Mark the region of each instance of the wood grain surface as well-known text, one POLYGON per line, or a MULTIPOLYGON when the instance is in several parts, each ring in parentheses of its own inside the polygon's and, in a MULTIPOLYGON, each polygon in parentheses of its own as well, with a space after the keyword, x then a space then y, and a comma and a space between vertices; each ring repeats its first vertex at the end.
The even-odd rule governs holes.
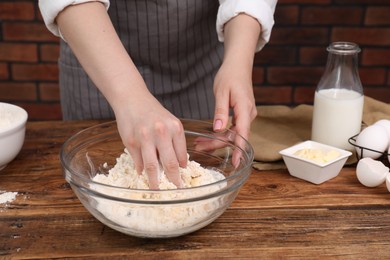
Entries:
POLYGON ((390 258, 390 195, 384 184, 375 188, 366 188, 357 181, 354 167, 344 168, 338 177, 320 185, 316 185, 291 177, 286 170, 268 171, 254 171, 229 209, 215 221, 203 229, 182 237, 167 239, 141 239, 122 234, 103 225, 85 210, 63 177, 59 156, 60 147, 66 139, 81 129, 98 123, 98 121, 48 121, 46 122, 28 122, 27 127, 25 144, 16 159, 0 172, 0 191, 18 192, 16 199, 8 204, 0 204, 0 259, 88 258, 95 259, 101 258, 120 259, 132 258, 167 259, 252 258, 307 258, 314 259, 327 257, 336 258, 354 258, 358 259, 377 258, 390 258))

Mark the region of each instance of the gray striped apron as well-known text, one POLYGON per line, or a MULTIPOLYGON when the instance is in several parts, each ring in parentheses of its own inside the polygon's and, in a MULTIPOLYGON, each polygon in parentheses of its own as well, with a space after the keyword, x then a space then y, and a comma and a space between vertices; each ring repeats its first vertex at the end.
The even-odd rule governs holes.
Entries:
MULTIPOLYGON (((215 102, 213 92, 213 83, 214 77, 222 61, 223 51, 223 45, 218 41, 215 26, 217 13, 219 5, 218 0, 112 0, 109 10, 109 14, 116 30, 125 47, 146 83, 151 93, 159 100, 161 104, 179 118, 208 119, 213 117, 215 102)), ((66 43, 61 41, 59 65, 60 69, 60 77, 61 103, 64 120, 114 118, 114 113, 106 100, 86 74, 66 43)))

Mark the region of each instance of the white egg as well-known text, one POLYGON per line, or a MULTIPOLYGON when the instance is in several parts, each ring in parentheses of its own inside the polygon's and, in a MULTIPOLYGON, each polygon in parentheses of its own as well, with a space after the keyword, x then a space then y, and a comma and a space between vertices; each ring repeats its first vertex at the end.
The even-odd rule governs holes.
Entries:
POLYGON ((386 177, 386 186, 389 192, 390 192, 390 175, 389 173, 386 177))
POLYGON ((388 155, 388 160, 390 164, 390 146, 387 153, 388 155))
POLYGON ((390 120, 385 119, 381 119, 374 123, 374 125, 379 125, 384 127, 387 133, 389 138, 390 138, 390 120))
POLYGON ((361 146, 355 148, 360 158, 369 157, 375 159, 379 158, 382 154, 384 152, 388 149, 389 145, 389 140, 390 140, 384 127, 380 125, 375 125, 375 124, 367 127, 361 131, 356 140, 356 145, 361 146), (367 148, 362 150, 360 147, 367 148), (367 150, 369 149, 374 151, 367 150))
POLYGON ((357 165, 356 172, 357 177, 360 183, 368 187, 374 187, 378 186, 384 182, 386 178, 386 177, 389 173, 389 168, 385 166, 382 162, 374 160, 374 159, 368 157, 366 158, 360 159, 357 165))

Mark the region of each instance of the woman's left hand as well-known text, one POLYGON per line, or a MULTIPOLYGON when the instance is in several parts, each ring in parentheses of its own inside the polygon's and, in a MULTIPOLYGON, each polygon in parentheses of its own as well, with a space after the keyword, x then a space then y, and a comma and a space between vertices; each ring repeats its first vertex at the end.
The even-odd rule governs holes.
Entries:
POLYGON ((251 123, 257 114, 256 106, 253 92, 252 77, 251 70, 247 71, 237 66, 233 63, 224 62, 222 65, 215 78, 214 85, 214 92, 216 99, 216 104, 214 118, 214 131, 220 131, 226 129, 229 121, 229 109, 233 110, 232 124, 235 131, 246 139, 249 137, 251 123))
POLYGON ((225 40, 224 45, 224 57, 222 65, 216 75, 214 82, 214 92, 216 100, 216 104, 214 118, 214 131, 222 131, 227 128, 229 120, 229 112, 231 108, 233 112, 232 123, 235 131, 247 140, 249 136, 251 123, 257 114, 256 106, 253 91, 252 77, 253 63, 256 47, 261 31, 261 27, 257 20, 245 14, 239 14, 224 25, 224 36, 225 40))

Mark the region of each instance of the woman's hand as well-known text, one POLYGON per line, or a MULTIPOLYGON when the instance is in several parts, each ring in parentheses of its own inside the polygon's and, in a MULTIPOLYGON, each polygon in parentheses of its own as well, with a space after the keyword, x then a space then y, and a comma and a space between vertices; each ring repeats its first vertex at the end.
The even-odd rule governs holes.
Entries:
MULTIPOLYGON (((232 108, 233 112, 232 125, 231 130, 235 131, 244 138, 248 139, 250 131, 251 123, 257 114, 251 78, 251 73, 241 67, 236 67, 234 63, 224 62, 216 75, 214 83, 214 91, 216 99, 216 106, 214 118, 214 131, 222 131, 226 128, 225 121, 227 125, 229 114, 229 108, 232 108)), ((235 152, 232 159, 232 163, 236 166, 238 166, 240 154, 235 152)), ((241 143, 243 141, 239 136, 232 141, 239 147, 245 147, 245 144, 241 143)))
POLYGON ((133 158, 139 174, 144 168, 149 178, 149 184, 152 189, 158 189, 158 177, 161 164, 169 180, 179 187, 182 185, 179 173, 179 166, 185 167, 187 162, 186 145, 183 128, 179 120, 161 106, 159 102, 150 94, 145 83, 121 42, 114 28, 103 4, 96 2, 87 2, 87 3, 69 6, 59 14, 56 20, 62 34, 83 67, 89 76, 107 99, 115 113, 120 134, 123 142, 133 158))
POLYGON ((182 182, 179 172, 179 166, 185 168, 187 163, 186 143, 183 126, 180 121, 164 108, 160 104, 154 97, 150 96, 148 99, 142 100, 143 104, 130 104, 119 107, 117 106, 115 111, 119 132, 123 141, 134 161, 136 169, 140 174, 144 169, 149 179, 149 185, 151 189, 158 189, 159 181, 159 175, 162 167, 169 180, 174 183, 177 187, 182 187, 182 182))
MULTIPOLYGON (((250 126, 257 113, 253 91, 252 78, 253 62, 256 46, 261 30, 260 24, 253 18, 244 14, 240 14, 225 24, 224 31, 225 43, 224 60, 214 80, 214 92, 216 99, 216 104, 214 118, 214 131, 223 131, 228 126, 229 109, 233 109, 233 117, 232 121, 234 129, 237 133, 246 139, 248 139, 250 131, 250 126)), ((237 155, 232 163, 238 163, 237 155)))
POLYGON ((246 139, 248 138, 250 130, 251 123, 257 114, 253 90, 251 75, 251 71, 246 70, 241 67, 237 67, 234 63, 224 62, 216 75, 214 83, 214 92, 216 99, 216 106, 214 118, 214 130, 219 131, 225 129, 227 126, 229 115, 229 109, 232 108, 233 112, 232 124, 237 132, 246 139))

